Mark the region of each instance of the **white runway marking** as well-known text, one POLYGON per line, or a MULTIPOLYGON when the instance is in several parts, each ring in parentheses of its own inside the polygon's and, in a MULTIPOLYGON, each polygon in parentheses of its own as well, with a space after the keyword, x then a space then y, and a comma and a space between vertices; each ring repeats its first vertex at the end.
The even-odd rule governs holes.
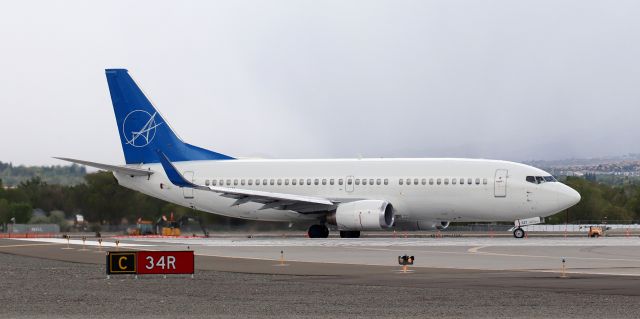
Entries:
MULTIPOLYGON (((67 244, 67 239, 57 238, 10 238, 13 240, 22 241, 39 242, 57 244, 67 244)), ((118 247, 145 247, 150 245, 131 243, 125 243, 121 242, 118 247)), ((86 240, 85 243, 86 246, 100 246, 99 242, 95 240, 86 240)), ((83 245, 83 241, 76 239, 72 239, 68 241, 70 245, 83 245)), ((102 243, 102 247, 116 247, 115 242, 103 241, 102 243)))
POLYGON ((373 238, 347 239, 338 238, 324 239, 294 238, 279 239, 269 238, 175 238, 135 238, 125 239, 129 241, 139 241, 159 243, 180 244, 198 245, 222 247, 348 247, 439 247, 447 246, 460 247, 490 246, 495 247, 543 247, 576 246, 588 247, 599 246, 633 246, 640 247, 640 238, 631 238, 611 237, 594 239, 586 238, 533 238, 525 239, 503 238, 449 238, 435 239, 373 238))
POLYGON ((470 253, 478 253, 478 250, 483 248, 490 247, 488 246, 476 246, 478 247, 474 247, 467 250, 470 253))

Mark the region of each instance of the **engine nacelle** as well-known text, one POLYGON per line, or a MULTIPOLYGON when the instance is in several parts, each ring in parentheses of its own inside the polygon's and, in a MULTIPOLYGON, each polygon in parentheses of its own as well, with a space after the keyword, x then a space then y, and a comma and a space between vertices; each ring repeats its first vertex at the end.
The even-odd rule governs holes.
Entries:
POLYGON ((327 221, 331 224, 337 225, 338 230, 351 230, 355 231, 364 230, 379 230, 385 228, 390 228, 394 223, 394 215, 393 206, 386 201, 378 200, 362 200, 345 203, 339 205, 334 213, 328 216, 327 221))
POLYGON ((450 222, 448 221, 439 221, 417 220, 405 220, 401 221, 397 221, 395 225, 397 229, 402 230, 422 230, 426 231, 433 230, 444 230, 449 226, 450 222))

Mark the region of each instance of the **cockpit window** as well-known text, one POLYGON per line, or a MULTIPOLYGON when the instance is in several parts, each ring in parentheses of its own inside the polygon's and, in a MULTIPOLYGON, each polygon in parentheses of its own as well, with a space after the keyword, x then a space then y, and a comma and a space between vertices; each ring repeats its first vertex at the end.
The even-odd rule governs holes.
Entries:
POLYGON ((557 180, 552 176, 526 176, 526 181, 532 183, 537 184, 541 184, 547 182, 557 182, 557 180))

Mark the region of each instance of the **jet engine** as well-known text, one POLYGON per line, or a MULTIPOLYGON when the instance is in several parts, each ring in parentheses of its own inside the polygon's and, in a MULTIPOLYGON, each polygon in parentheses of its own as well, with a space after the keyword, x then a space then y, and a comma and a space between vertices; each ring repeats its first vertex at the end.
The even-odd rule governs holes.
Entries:
POLYGON ((397 220, 395 226, 399 230, 407 230, 411 231, 416 230, 425 230, 427 231, 432 230, 444 230, 449 226, 450 222, 448 221, 442 221, 420 220, 402 220, 404 221, 397 220))
POLYGON ((394 212, 393 207, 389 202, 381 200, 362 200, 358 201, 344 203, 339 205, 334 213, 330 214, 327 218, 327 222, 337 226, 339 230, 348 230, 352 231, 369 230, 379 230, 385 228, 390 228, 394 223, 394 212))

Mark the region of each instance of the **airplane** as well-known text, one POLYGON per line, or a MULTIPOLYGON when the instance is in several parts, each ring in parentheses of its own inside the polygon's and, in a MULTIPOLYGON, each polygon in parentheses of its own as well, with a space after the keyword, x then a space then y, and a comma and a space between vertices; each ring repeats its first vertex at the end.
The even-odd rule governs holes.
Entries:
POLYGON ((483 222, 514 221, 513 237, 522 238, 526 235, 521 225, 540 222, 542 217, 549 216, 577 204, 581 198, 578 192, 559 182, 550 174, 540 169, 518 163, 498 160, 443 158, 301 159, 240 159, 186 143, 175 134, 164 117, 152 104, 125 69, 106 69, 106 76, 126 165, 113 165, 68 158, 59 159, 111 171, 120 185, 169 202, 214 214, 259 221, 276 221, 308 224, 308 238, 328 238, 330 226, 338 230, 341 238, 359 238, 361 231, 380 230, 395 228, 429 230, 444 229, 452 222, 483 222))

